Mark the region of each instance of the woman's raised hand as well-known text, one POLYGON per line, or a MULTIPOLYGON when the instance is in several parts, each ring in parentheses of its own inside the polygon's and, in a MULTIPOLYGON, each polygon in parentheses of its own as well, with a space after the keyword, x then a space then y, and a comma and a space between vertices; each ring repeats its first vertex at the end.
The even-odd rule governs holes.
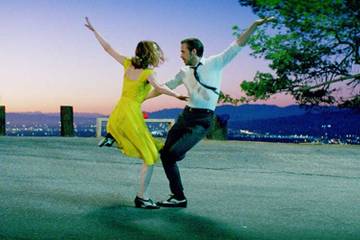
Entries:
POLYGON ((85 25, 88 29, 94 32, 95 32, 95 29, 90 22, 88 18, 89 17, 85 17, 86 22, 85 25))

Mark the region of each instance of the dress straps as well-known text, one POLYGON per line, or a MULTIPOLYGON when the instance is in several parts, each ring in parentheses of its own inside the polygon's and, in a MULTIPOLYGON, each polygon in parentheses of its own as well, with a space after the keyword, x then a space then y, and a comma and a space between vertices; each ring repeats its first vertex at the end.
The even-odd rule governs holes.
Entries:
POLYGON ((129 58, 125 58, 125 59, 123 63, 124 70, 126 71, 127 67, 128 69, 130 65, 131 67, 131 59, 129 58))
MULTIPOLYGON (((141 73, 136 81, 143 81, 147 80, 150 75, 153 74, 154 71, 155 70, 147 68, 149 69, 143 69, 141 73)), ((129 67, 132 66, 131 61, 131 59, 130 58, 126 58, 124 61, 123 65, 124 69, 124 72, 126 72, 129 67)))

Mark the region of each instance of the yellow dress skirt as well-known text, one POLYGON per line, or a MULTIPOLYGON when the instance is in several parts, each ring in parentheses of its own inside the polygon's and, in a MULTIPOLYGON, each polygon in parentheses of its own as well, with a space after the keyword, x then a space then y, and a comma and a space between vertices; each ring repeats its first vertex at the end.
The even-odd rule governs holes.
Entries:
MULTIPOLYGON (((146 78, 154 71, 150 69, 145 69, 136 80, 129 79, 124 76, 122 96, 115 107, 110 116, 107 126, 107 132, 111 134, 115 139, 119 148, 122 152, 124 154, 128 156, 142 159, 148 165, 152 165, 159 160, 159 151, 163 146, 163 142, 153 137, 150 132, 145 122, 141 108, 141 105, 147 95, 151 89, 151 87, 146 78)), ((130 59, 126 59, 124 66, 125 70, 131 65, 130 59)))

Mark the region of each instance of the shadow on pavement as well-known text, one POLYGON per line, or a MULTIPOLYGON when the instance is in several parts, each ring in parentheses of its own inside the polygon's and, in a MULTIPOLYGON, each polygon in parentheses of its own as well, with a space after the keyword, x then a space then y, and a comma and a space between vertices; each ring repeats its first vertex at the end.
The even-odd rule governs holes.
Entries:
POLYGON ((98 209, 87 217, 96 218, 102 224, 111 229, 111 231, 116 232, 119 239, 193 239, 246 239, 239 234, 240 230, 232 229, 228 227, 223 223, 214 221, 206 217, 199 216, 189 213, 187 209, 168 209, 164 208, 157 210, 152 210, 138 209, 131 206, 117 205, 98 209))

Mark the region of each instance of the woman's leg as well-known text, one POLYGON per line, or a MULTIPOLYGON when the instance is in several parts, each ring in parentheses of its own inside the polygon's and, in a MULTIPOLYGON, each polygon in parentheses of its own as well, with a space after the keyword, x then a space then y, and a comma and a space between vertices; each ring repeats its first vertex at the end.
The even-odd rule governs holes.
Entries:
POLYGON ((153 172, 154 166, 155 165, 152 165, 150 166, 144 163, 143 164, 140 173, 140 189, 137 195, 139 197, 146 200, 150 198, 149 192, 150 188, 150 184, 153 172))
POLYGON ((135 205, 135 207, 139 208, 154 209, 159 209, 159 206, 153 202, 150 198, 149 193, 149 188, 154 166, 153 165, 149 166, 144 163, 142 166, 140 174, 140 189, 134 201, 135 205))

